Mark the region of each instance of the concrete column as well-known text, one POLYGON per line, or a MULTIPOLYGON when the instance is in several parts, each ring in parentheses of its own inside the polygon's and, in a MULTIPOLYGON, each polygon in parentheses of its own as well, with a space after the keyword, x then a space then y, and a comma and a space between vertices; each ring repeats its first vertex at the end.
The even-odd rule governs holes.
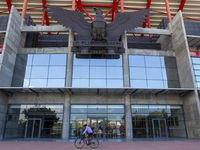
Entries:
POLYGON ((65 94, 64 107, 64 111, 63 124, 62 135, 62 139, 66 139, 67 140, 69 139, 69 135, 70 121, 70 108, 71 96, 67 94, 66 96, 65 94))
POLYGON ((133 137, 132 121, 131 106, 131 96, 129 95, 125 95, 124 97, 125 111, 125 124, 126 130, 125 128, 126 132, 126 138, 127 140, 131 140, 133 137))
POLYGON ((123 62, 123 75, 124 87, 130 87, 130 81, 129 66, 128 52, 127 37, 126 32, 124 32, 124 34, 122 36, 122 41, 124 45, 125 50, 125 54, 124 52, 122 56, 123 58, 122 57, 123 62))
POLYGON ((8 100, 8 96, 2 92, 0 90, 0 140, 3 139, 3 134, 5 129, 6 115, 7 107, 8 103, 7 105, 8 100))
POLYGON ((74 38, 74 34, 72 30, 70 28, 69 33, 68 48, 68 53, 67 62, 67 66, 66 81, 66 87, 70 87, 72 86, 72 82, 73 68, 73 53, 71 51, 71 47, 73 46, 74 38))

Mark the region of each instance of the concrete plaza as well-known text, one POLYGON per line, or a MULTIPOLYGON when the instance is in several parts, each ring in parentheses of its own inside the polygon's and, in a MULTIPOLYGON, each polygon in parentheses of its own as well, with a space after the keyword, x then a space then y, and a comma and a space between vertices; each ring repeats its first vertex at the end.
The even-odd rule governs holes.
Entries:
MULTIPOLYGON (((196 141, 144 141, 124 142, 100 142, 100 146, 96 149, 109 150, 199 150, 200 148, 200 140, 196 141)), ((71 150, 76 149, 73 142, 0 142, 0 150, 71 150)), ((90 147, 86 146, 82 149, 91 149, 90 147)))

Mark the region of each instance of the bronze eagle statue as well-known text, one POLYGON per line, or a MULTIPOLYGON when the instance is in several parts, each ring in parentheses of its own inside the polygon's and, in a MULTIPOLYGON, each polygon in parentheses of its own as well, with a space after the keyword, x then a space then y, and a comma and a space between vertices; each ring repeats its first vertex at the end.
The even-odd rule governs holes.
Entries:
POLYGON ((129 29, 133 29, 145 22, 145 19, 148 19, 147 15, 152 15, 149 13, 152 9, 146 9, 133 12, 129 12, 121 13, 116 14, 115 18, 113 22, 108 24, 105 20, 100 9, 96 7, 94 7, 94 12, 95 10, 96 14, 92 23, 87 22, 84 18, 83 13, 77 11, 73 11, 57 7, 50 5, 44 5, 48 8, 43 11, 52 12, 47 14, 53 17, 52 18, 62 25, 67 28, 69 27, 70 28, 75 32, 82 36, 87 37, 91 37, 93 41, 103 41, 118 37, 123 34, 124 31, 129 29))

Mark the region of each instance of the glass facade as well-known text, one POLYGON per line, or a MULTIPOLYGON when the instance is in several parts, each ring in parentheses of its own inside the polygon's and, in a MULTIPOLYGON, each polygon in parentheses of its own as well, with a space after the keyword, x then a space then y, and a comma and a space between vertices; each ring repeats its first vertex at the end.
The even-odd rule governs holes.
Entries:
POLYGON ((119 59, 91 59, 83 58, 85 59, 76 58, 74 54, 73 68, 73 72, 72 87, 100 87, 98 88, 105 87, 123 87, 123 76, 122 59, 121 54, 119 59))
POLYGON ((63 105, 52 105, 48 104, 50 105, 9 105, 8 110, 6 125, 5 131, 4 138, 61 138, 62 132, 63 111, 63 105))
POLYGON ((83 126, 84 124, 88 124, 93 130, 94 134, 95 137, 104 138, 125 138, 125 134, 124 109, 124 105, 71 105, 70 127, 70 137, 72 138, 78 136, 84 131, 83 126))
POLYGON ((133 105, 131 106, 132 112, 133 132, 133 137, 136 138, 151 138, 156 137, 160 138, 165 137, 169 137, 178 138, 187 137, 184 115, 182 106, 176 105, 133 105))
POLYGON ((149 56, 133 55, 129 55, 129 63, 130 75, 130 79, 131 87, 136 88, 180 88, 179 80, 178 75, 176 62, 175 57, 154 56, 149 56))
POLYGON ((22 54, 21 55, 17 55, 16 65, 14 75, 12 86, 23 87, 63 87, 65 86, 66 68, 67 58, 67 54, 30 54, 26 55, 22 54))
POLYGON ((191 59, 193 67, 195 77, 196 87, 199 88, 200 88, 200 57, 191 57, 191 59))

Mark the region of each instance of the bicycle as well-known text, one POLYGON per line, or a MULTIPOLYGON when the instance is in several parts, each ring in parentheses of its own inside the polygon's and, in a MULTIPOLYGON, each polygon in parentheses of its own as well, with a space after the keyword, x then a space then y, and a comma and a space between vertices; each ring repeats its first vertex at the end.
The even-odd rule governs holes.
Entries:
MULTIPOLYGON (((84 147, 86 142, 85 136, 81 135, 82 136, 77 137, 75 140, 74 144, 77 149, 80 149, 84 147)), ((92 135, 89 139, 89 142, 88 147, 89 145, 92 149, 96 149, 99 145, 99 140, 98 139, 93 137, 92 135)))

